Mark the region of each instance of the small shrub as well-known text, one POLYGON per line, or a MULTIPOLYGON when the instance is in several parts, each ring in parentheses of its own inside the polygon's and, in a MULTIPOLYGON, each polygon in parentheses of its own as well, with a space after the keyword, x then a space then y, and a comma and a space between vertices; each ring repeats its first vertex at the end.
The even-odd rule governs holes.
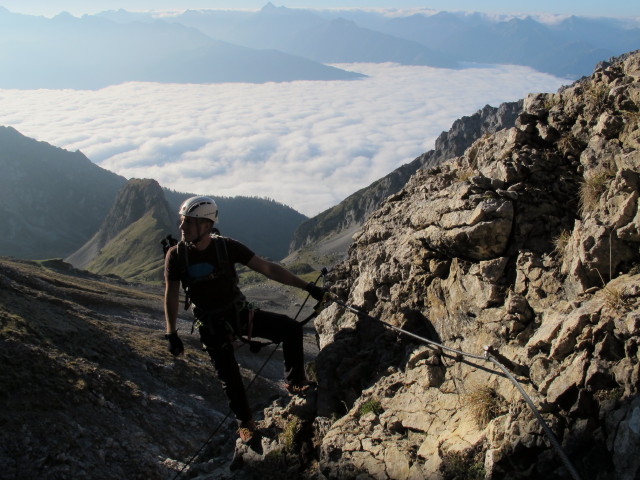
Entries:
POLYGON ((302 428, 302 422, 299 417, 293 416, 291 420, 286 424, 284 429, 280 436, 280 440, 284 447, 285 451, 290 452, 295 451, 297 442, 297 438, 302 428))
POLYGON ((247 285, 260 283, 265 281, 265 277, 260 274, 256 272, 250 271, 249 271, 239 273, 240 280, 243 285, 247 285))
POLYGON ((375 399, 371 399, 362 404, 357 413, 357 417, 359 418, 371 412, 375 413, 377 415, 381 414, 384 410, 381 405, 379 401, 375 399))
POLYGON ((624 395, 624 388, 620 387, 616 387, 614 388, 602 390, 598 390, 594 395, 595 399, 601 402, 608 401, 617 401, 621 399, 624 395))
POLYGON ((571 155, 578 156, 582 152, 585 147, 585 145, 577 139, 570 133, 564 133, 560 138, 557 143, 557 147, 560 152, 565 156, 571 155))
POLYGON ((282 449, 278 448, 268 452, 265 456, 265 460, 266 460, 271 463, 278 463, 283 461, 284 459, 284 453, 282 449))
POLYGON ((592 106, 594 111, 598 113, 602 112, 606 109, 608 102, 609 90, 606 85, 600 84, 592 84, 590 88, 586 91, 586 95, 589 102, 592 106))
POLYGON ((503 407, 503 400, 492 387, 486 386, 480 386, 477 389, 466 395, 466 402, 473 416, 473 419, 477 426, 482 429, 493 419, 501 414, 503 407))
POLYGON ((623 110, 622 113, 625 120, 625 131, 628 133, 635 131, 640 125, 640 111, 623 110))
POLYGON ((457 169, 455 175, 456 175, 456 179, 460 182, 467 182, 475 175, 475 171, 473 169, 469 168, 464 168, 462 169, 457 169))
POLYGON ((549 111, 560 103, 559 98, 559 97, 553 94, 546 94, 545 97, 544 101, 543 106, 546 111, 549 111))

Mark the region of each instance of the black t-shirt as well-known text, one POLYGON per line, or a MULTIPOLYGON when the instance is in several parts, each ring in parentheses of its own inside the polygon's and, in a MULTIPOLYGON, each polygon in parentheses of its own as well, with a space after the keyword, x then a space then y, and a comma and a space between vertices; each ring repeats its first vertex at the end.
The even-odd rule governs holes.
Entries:
MULTIPOLYGON (((228 268, 226 270, 232 269, 235 263, 246 265, 251 259, 255 255, 253 251, 238 241, 225 237, 218 237, 218 239, 213 239, 205 250, 200 251, 192 247, 187 249, 186 256, 187 260, 187 267, 191 278, 198 278, 208 276, 208 280, 193 282, 189 290, 190 298, 194 305, 204 309, 221 308, 227 306, 237 298, 239 291, 234 276, 220 266, 221 261, 218 255, 226 255, 228 268), (223 242, 226 249, 220 243, 216 249, 216 241, 223 242)), ((178 246, 174 246, 168 252, 165 261, 165 281, 172 281, 184 280, 183 276, 185 273, 178 256, 178 246)))

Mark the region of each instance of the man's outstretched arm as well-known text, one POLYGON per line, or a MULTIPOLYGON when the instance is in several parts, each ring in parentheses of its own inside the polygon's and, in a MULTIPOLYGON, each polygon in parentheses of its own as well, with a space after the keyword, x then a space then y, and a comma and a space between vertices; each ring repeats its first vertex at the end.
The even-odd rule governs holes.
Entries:
POLYGON ((255 254, 247 264, 248 267, 272 280, 276 281, 283 284, 303 289, 307 286, 307 282, 302 279, 285 268, 275 263, 262 259, 255 254))
POLYGON ((278 264, 265 260, 255 255, 246 265, 255 271, 264 275, 268 278, 283 284, 303 289, 310 293, 313 298, 318 301, 322 300, 325 294, 326 290, 310 282, 304 280, 278 264))

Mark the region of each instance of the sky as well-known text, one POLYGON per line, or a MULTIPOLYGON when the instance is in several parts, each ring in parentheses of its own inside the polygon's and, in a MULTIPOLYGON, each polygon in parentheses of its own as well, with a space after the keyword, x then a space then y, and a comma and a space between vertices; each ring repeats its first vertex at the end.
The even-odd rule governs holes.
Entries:
MULTIPOLYGON (((489 13, 548 13, 566 15, 640 17, 640 9, 638 2, 630 0, 537 0, 533 2, 529 0, 484 0, 480 2, 475 0, 296 0, 278 1, 272 0, 273 5, 294 8, 383 8, 390 9, 423 8, 452 11, 479 11, 489 13)), ((237 8, 258 9, 264 6, 269 0, 54 0, 0 0, 0 5, 13 12, 52 16, 62 11, 67 11, 75 15, 89 14, 107 10, 116 10, 120 8, 131 11, 166 10, 237 8)))

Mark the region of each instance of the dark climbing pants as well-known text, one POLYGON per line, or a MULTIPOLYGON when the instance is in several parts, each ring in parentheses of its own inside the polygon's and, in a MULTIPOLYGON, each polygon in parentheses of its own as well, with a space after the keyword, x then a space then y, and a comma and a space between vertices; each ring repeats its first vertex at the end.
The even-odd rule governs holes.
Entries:
MULTIPOLYGON (((229 400, 229 406, 239 422, 250 420, 252 416, 239 368, 234 352, 234 347, 230 340, 228 332, 221 323, 214 320, 210 320, 199 328, 201 340, 210 356, 218 377, 229 400)), ((266 311, 257 310, 254 314, 252 336, 267 339, 277 343, 282 342, 284 362, 285 378, 288 383, 299 383, 305 379, 304 368, 303 337, 302 325, 287 316, 266 311)))

